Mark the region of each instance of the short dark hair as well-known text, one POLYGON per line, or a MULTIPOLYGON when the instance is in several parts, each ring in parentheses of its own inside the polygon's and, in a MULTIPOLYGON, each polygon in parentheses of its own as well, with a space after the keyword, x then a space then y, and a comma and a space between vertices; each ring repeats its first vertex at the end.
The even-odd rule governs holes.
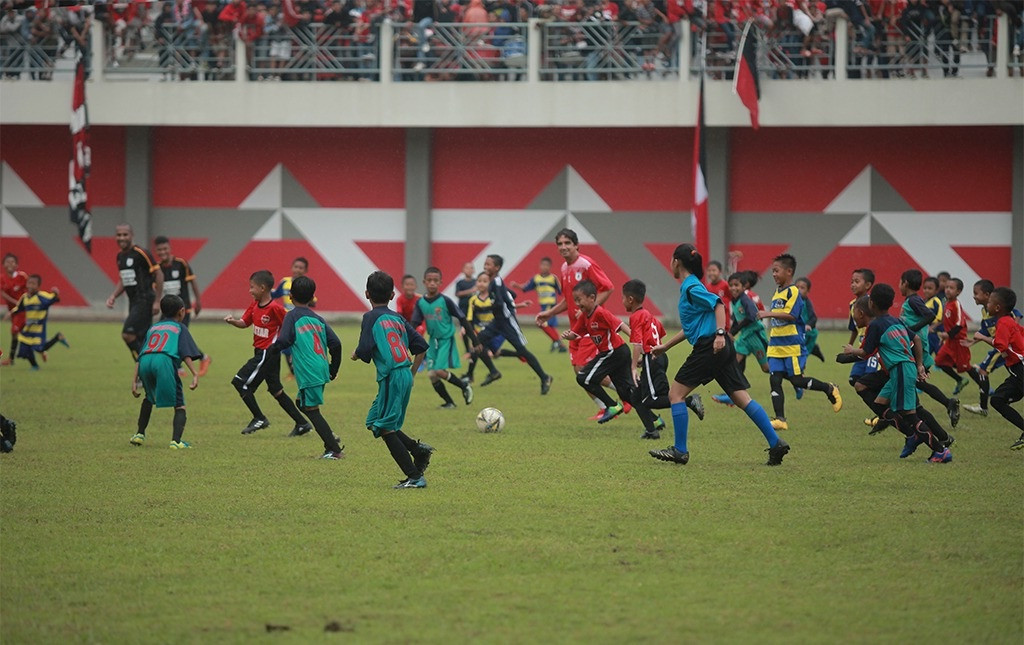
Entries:
POLYGON ((644 302, 646 295, 646 286, 644 282, 638 279, 631 279, 622 285, 622 291, 625 296, 630 296, 639 303, 644 302))
POLYGON ((185 306, 183 299, 177 295, 165 295, 161 298, 160 305, 161 312, 164 317, 169 318, 176 316, 185 306))
POLYGON ((401 281, 403 284, 406 280, 411 279, 415 281, 416 277, 410 274, 406 274, 402 276, 401 281))
POLYGON ((808 277, 800 277, 795 280, 795 284, 796 283, 804 282, 807 286, 807 290, 810 291, 812 287, 812 284, 808 277))
POLYGON ((155 247, 162 244, 170 244, 169 237, 162 235, 155 237, 153 241, 155 247))
POLYGON ((708 267, 712 266, 716 267, 721 273, 723 266, 720 261, 714 260, 712 260, 707 263, 708 267))
POLYGON ((975 289, 980 289, 984 293, 989 294, 993 293, 995 288, 994 284, 991 280, 985 279, 980 279, 973 285, 975 289))
POLYGON ((735 280, 741 284, 741 286, 745 284, 746 276, 746 271, 737 271, 728 276, 726 281, 731 282, 735 280))
POLYGON ((315 281, 307 276, 299 276, 293 280, 291 285, 290 296, 293 303, 303 305, 310 303, 313 299, 315 293, 316 287, 315 281))
POLYGON ((503 256, 495 254, 491 254, 486 257, 491 259, 493 264, 495 264, 499 269, 503 267, 504 261, 503 256))
POLYGON ((16 261, 18 261, 18 257, 14 254, 9 252, 4 255, 3 260, 5 260, 8 258, 12 258, 16 261))
POLYGON ((991 295, 995 297, 999 302, 1003 304, 1006 310, 1011 313, 1017 303, 1017 295, 1010 287, 998 287, 993 290, 991 295))
POLYGON ((33 279, 41 283, 42 279, 40 275, 35 273, 34 273, 27 276, 27 279, 31 280, 33 279))
POLYGON ((554 238, 556 242, 561 237, 567 237, 575 246, 579 245, 578 237, 576 233, 571 229, 567 228, 563 228, 557 232, 554 238))
POLYGON ((550 257, 545 256, 540 259, 540 262, 546 262, 550 264, 552 261, 550 257))
POLYGON ((943 278, 949 279, 952 275, 947 271, 939 271, 941 272, 937 273, 937 277, 941 280, 943 278))
POLYGON ((297 262, 301 262, 308 271, 309 264, 308 261, 305 257, 301 256, 300 256, 296 258, 295 258, 292 263, 293 264, 297 262))
POLYGON ((490 273, 489 275, 486 271, 482 271, 477 274, 477 280, 481 277, 486 277, 490 280, 490 273))
POLYGON ((387 273, 379 270, 370 274, 367 279, 366 285, 366 289, 369 300, 374 304, 386 304, 393 295, 395 286, 393 278, 387 273))
POLYGON ((436 274, 440 277, 442 276, 442 272, 438 267, 434 266, 429 266, 424 272, 424 280, 428 274, 436 274))
POLYGON ((855 309, 859 310, 865 313, 870 315, 870 296, 865 295, 858 297, 854 304, 855 309))
POLYGON ((872 269, 866 268, 859 268, 852 271, 852 273, 861 274, 864 281, 868 283, 873 285, 875 281, 875 274, 872 269))
POLYGON ((892 307, 895 297, 895 291, 892 286, 884 283, 875 284, 869 296, 870 300, 879 311, 887 311, 892 307))
POLYGON ((259 270, 250 275, 250 281, 267 288, 272 289, 274 285, 274 281, 273 274, 268 270, 259 270))
POLYGON ((930 283, 934 284, 935 288, 938 289, 939 283, 938 279, 935 277, 928 277, 923 280, 922 285, 930 283))
POLYGON ((583 280, 575 285, 572 292, 579 292, 586 296, 597 296, 597 291, 596 286, 589 280, 583 280))
POLYGON ((794 256, 788 253, 784 253, 773 258, 773 263, 779 263, 784 268, 790 269, 795 272, 797 266, 797 262, 794 256))
POLYGON ((920 289, 923 279, 923 275, 921 271, 917 269, 908 269, 901 274, 901 282, 905 282, 909 289, 916 291, 920 289))
POLYGON ((962 293, 964 285, 962 280, 958 278, 950 278, 947 283, 952 282, 956 284, 958 293, 962 293))
POLYGON ((751 270, 747 270, 742 272, 746 279, 740 281, 747 285, 747 288, 753 288, 758 283, 760 278, 759 274, 755 271, 751 270))

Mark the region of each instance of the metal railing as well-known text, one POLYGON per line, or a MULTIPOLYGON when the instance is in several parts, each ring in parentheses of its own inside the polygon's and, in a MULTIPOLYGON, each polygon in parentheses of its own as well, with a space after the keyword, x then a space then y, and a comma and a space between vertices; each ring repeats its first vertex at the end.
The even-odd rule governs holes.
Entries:
POLYGON ((396 80, 430 80, 434 81, 457 80, 525 80, 529 28, 527 23, 402 23, 394 26, 394 60, 393 72, 396 80))
POLYGON ((542 22, 543 42, 540 73, 543 81, 586 80, 660 79, 679 75, 678 34, 672 27, 664 29, 657 25, 645 25, 641 23, 599 20, 588 20, 581 22, 542 22))
POLYGON ((104 74, 109 77, 132 78, 153 78, 161 80, 233 80, 235 72, 235 52, 234 41, 230 34, 224 34, 194 25, 181 26, 175 23, 166 22, 159 25, 147 25, 133 33, 120 35, 111 30, 104 30, 107 56, 104 62, 104 74))
POLYGON ((0 75, 10 79, 20 78, 35 80, 51 80, 57 75, 69 78, 73 75, 74 68, 73 63, 69 65, 57 65, 66 55, 72 60, 74 52, 69 43, 63 42, 56 36, 38 42, 31 37, 27 38, 18 33, 0 34, 0 75))
POLYGON ((378 49, 379 34, 372 32, 359 35, 327 25, 313 23, 292 28, 284 27, 251 43, 247 49, 249 77, 255 80, 282 80, 311 81, 334 80, 375 80, 379 72, 378 49))

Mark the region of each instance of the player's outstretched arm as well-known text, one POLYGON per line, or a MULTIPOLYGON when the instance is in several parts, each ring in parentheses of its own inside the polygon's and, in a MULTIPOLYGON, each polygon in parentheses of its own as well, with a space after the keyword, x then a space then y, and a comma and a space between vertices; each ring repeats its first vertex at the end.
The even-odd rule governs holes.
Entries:
POLYGON ((111 296, 109 296, 106 302, 106 306, 109 308, 114 308, 116 299, 124 292, 124 286, 121 278, 119 278, 114 291, 111 296))
MULTIPOLYGON (((568 305, 564 299, 550 309, 539 313, 535 317, 538 324, 544 323, 552 317, 564 312, 567 311, 568 305)), ((598 303, 600 305, 600 299, 598 303)), ((598 297, 600 298, 600 293, 598 297)))
POLYGON ((653 348, 651 353, 656 356, 666 353, 668 350, 682 342, 687 338, 684 330, 680 330, 680 331, 664 343, 653 348))
POLYGON ((197 373, 194 367, 192 357, 186 357, 182 360, 186 367, 192 375, 192 380, 189 386, 190 390, 195 390, 198 386, 199 378, 197 373))

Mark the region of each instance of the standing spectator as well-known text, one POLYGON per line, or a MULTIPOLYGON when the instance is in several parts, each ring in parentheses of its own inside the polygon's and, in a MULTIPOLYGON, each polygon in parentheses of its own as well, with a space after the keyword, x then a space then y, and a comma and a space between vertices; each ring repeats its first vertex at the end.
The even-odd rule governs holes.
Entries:
POLYGON ((925 9, 920 0, 910 0, 899 19, 899 26, 905 40, 905 60, 907 67, 907 75, 911 78, 915 78, 915 68, 919 68, 923 78, 928 78, 926 67, 927 43, 927 23, 925 9))
POLYGON ((19 78, 24 59, 24 42, 19 42, 26 20, 25 16, 16 11, 12 2, 9 0, 3 3, 2 8, 4 14, 0 21, 0 58, 3 62, 2 67, 5 78, 19 78))
POLYGON ((40 80, 52 80, 52 71, 58 47, 58 40, 55 25, 47 9, 36 11, 30 7, 32 14, 30 26, 32 56, 30 60, 30 67, 42 70, 32 73, 32 78, 40 80))

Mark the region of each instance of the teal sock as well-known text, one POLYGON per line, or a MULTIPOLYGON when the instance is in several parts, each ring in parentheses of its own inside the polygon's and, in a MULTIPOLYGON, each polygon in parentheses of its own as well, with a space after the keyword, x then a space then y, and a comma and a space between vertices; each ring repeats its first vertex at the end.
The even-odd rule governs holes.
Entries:
POLYGON ((688 411, 685 401, 671 404, 671 411, 674 428, 674 448, 680 452, 687 453, 688 411))

